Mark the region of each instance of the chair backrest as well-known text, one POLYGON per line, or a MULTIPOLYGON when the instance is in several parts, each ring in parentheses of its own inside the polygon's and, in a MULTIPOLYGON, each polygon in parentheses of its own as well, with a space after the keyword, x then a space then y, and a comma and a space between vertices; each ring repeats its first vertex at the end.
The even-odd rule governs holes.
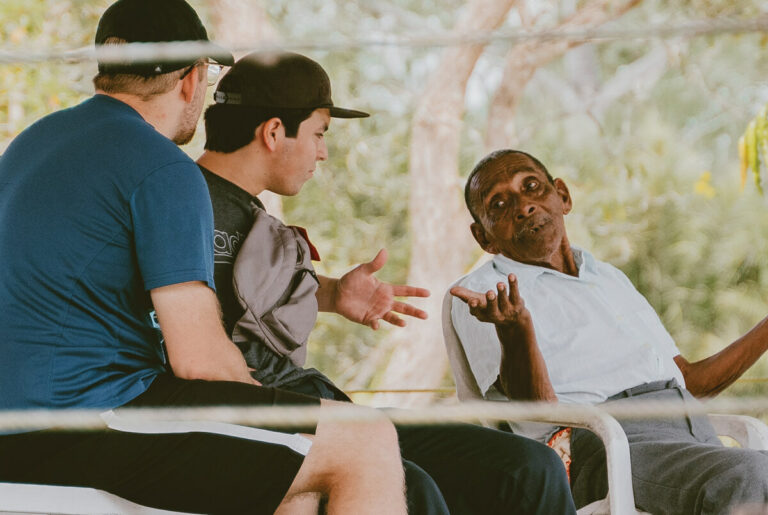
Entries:
POLYGON ((451 317, 451 309, 453 296, 450 293, 450 289, 462 279, 459 279, 449 287, 444 297, 442 307, 442 325, 444 340, 452 372, 456 386, 457 394, 460 401, 475 400, 483 399, 480 389, 471 370, 463 347, 453 325, 451 317))
MULTIPOLYGON (((602 440, 606 448, 608 471, 609 495, 607 499, 592 504, 579 510, 580 515, 603 513, 606 507, 609 513, 620 514, 635 514, 634 505, 630 468, 629 449, 626 437, 618 422, 607 414, 589 412, 582 417, 566 421, 554 420, 537 420, 551 424, 584 427, 596 433, 602 440)), ((462 401, 484 399, 471 369, 463 347, 453 325, 451 315, 452 297, 449 290, 462 279, 460 279, 449 288, 444 297, 442 307, 442 324, 445 344, 456 386, 458 398, 462 401)))

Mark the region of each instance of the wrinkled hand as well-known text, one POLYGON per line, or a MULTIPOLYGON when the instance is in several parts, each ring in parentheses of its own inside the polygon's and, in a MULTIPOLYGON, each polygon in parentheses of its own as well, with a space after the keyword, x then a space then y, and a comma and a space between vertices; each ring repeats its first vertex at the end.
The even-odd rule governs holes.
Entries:
POLYGON ((379 328, 379 320, 384 320, 388 323, 402 327, 407 324, 398 314, 406 315, 422 319, 427 319, 427 313, 405 302, 396 301, 394 297, 429 297, 429 290, 405 285, 394 285, 380 281, 372 275, 382 268, 387 260, 387 251, 383 248, 372 261, 359 265, 341 277, 337 282, 334 303, 335 311, 350 320, 370 327, 375 330, 379 328))
POLYGON ((478 293, 463 287, 455 286, 450 290, 451 294, 467 303, 471 314, 480 321, 492 323, 498 326, 515 326, 530 321, 530 315, 518 290, 516 277, 513 273, 508 275, 508 286, 501 282, 497 283, 498 293, 490 290, 484 294, 478 293))

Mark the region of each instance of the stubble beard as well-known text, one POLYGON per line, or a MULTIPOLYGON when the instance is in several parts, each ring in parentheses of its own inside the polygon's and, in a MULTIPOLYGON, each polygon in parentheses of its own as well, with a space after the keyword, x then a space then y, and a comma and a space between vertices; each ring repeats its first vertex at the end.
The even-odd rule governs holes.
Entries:
POLYGON ((179 129, 176 134, 171 140, 179 146, 189 143, 195 134, 198 120, 199 120, 204 101, 205 87, 198 86, 196 93, 195 99, 184 107, 181 117, 179 129))
POLYGON ((198 116, 199 118, 199 113, 196 108, 197 107, 190 104, 185 107, 182 117, 180 127, 176 134, 172 140, 175 143, 180 146, 189 143, 193 137, 196 131, 198 116))

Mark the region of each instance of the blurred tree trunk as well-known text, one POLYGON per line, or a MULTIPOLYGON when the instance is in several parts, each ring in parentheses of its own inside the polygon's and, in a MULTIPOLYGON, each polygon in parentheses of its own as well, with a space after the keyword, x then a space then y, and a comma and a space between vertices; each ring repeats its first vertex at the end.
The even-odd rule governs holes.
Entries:
MULTIPOLYGON (((530 41, 514 46, 507 55, 501 83, 491 103, 486 131, 486 149, 491 150, 503 148, 515 147, 518 141, 514 119, 517 107, 528 83, 538 68, 565 54, 568 50, 585 42, 571 39, 554 39, 550 41, 530 41)), ((620 16, 641 2, 641 0, 594 0, 586 4, 550 30, 564 30, 580 28, 595 27, 620 16)))
MULTIPOLYGON (((208 8, 212 25, 212 31, 216 41, 226 47, 234 50, 233 55, 238 59, 253 50, 257 50, 256 45, 263 44, 271 46, 279 42, 279 34, 272 24, 268 15, 260 3, 250 0, 208 0, 208 8)), ((282 219, 283 215, 281 196, 265 191, 258 195, 269 213, 274 216, 282 219)))
MULTIPOLYGON (((470 220, 463 205, 461 193, 462 182, 458 176, 459 146, 467 83, 483 50, 484 45, 466 45, 447 48, 428 82, 415 111, 410 142, 410 223, 412 238, 409 283, 428 288, 433 295, 419 305, 429 313, 428 321, 410 320, 407 328, 391 332, 396 344, 378 388, 429 387, 441 384, 447 369, 447 361, 443 345, 440 313, 443 294, 448 285, 465 271, 466 259, 474 244, 468 227, 470 220)), ((516 0, 472 0, 461 14, 455 29, 456 34, 492 31, 502 24, 516 0)), ((431 397, 423 395, 396 396, 380 395, 373 402, 380 405, 414 405, 426 402, 431 397)))

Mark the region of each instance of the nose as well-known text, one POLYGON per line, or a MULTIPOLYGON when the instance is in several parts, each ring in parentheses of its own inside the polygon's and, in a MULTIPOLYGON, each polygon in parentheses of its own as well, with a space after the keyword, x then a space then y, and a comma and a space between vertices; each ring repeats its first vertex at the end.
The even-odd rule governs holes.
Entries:
POLYGON ((326 143, 324 139, 321 139, 317 149, 317 153, 316 160, 319 161, 323 161, 327 160, 328 156, 328 152, 326 143))
POLYGON ((536 212, 536 208, 535 204, 525 203, 520 206, 520 208, 515 216, 515 218, 519 221, 529 217, 536 212))

